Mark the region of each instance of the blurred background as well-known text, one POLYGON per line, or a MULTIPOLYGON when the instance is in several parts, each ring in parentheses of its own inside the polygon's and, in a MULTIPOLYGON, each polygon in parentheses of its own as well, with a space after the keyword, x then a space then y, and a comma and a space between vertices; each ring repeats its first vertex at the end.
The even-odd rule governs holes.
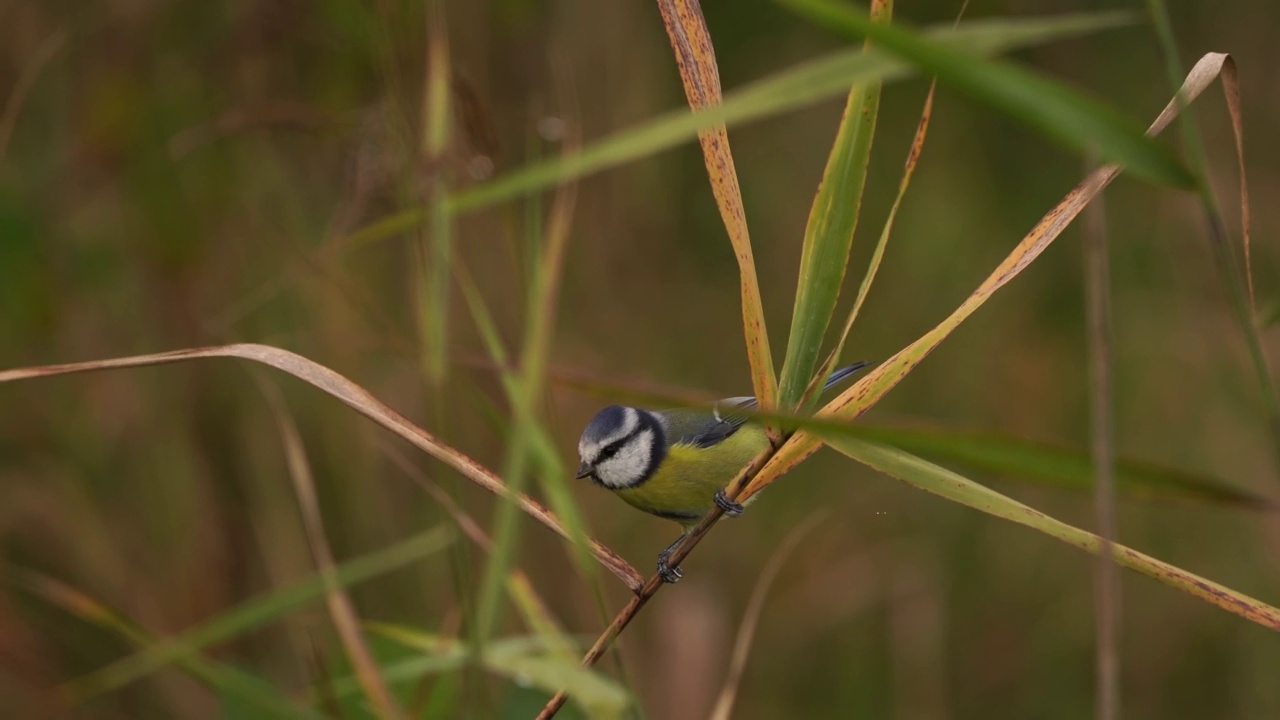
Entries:
MULTIPOLYGON (((460 295, 451 296, 448 383, 436 391, 424 382, 414 302, 415 232, 326 256, 319 248, 420 201, 429 176, 461 187, 556 152, 560 128, 579 128, 585 143, 685 105, 671 50, 654 3, 529 0, 445 3, 460 128, 442 167, 425 168, 420 155, 427 14, 417 0, 115 0, 0 3, 0 369, 244 341, 281 345, 337 370, 489 467, 501 467, 508 403, 460 295)), ((760 570, 788 532, 820 508, 827 512, 784 566, 763 610, 735 717, 1078 718, 1093 713, 1094 613, 1091 558, 1054 540, 922 493, 825 451, 772 488, 742 519, 718 527, 686 563, 686 580, 660 594, 620 640, 624 672, 648 718, 705 718, 723 682, 734 637, 760 570)), ((173 634, 314 572, 272 414, 244 362, 215 360, 0 386, 0 568, 63 581, 157 635, 173 634)), ((561 292, 545 419, 568 465, 581 427, 610 397, 567 381, 717 396, 747 392, 736 265, 694 143, 581 181, 561 292)), ((1105 194, 1113 263, 1117 442, 1120 455, 1207 475, 1275 499, 1278 486, 1259 387, 1212 259, 1196 197, 1121 179, 1105 194)), ((944 318, 1083 173, 1083 159, 942 87, 921 165, 845 359, 884 359, 944 318)), ((1089 438, 1081 232, 1075 227, 974 316, 864 419, 989 432, 1083 448, 1089 438)), ((1280 635, 1129 572, 1123 576, 1122 704, 1129 717, 1280 717, 1280 635)), ((274 373, 301 428, 335 555, 349 559, 452 520, 391 458, 387 447, 409 456, 484 525, 493 517, 494 499, 310 387, 274 373)), ((780 367, 805 222, 843 104, 839 99, 730 130, 777 360, 780 367)), ((1248 175, 1254 201, 1254 264, 1260 306, 1277 299, 1280 95, 1274 86, 1280 6, 1265 1, 1171 2, 1184 67, 1207 51, 1230 51, 1240 63, 1248 175)), ((1120 541, 1273 604, 1280 602, 1280 520, 1273 514, 1201 503, 1120 501, 1120 541)), ((0 585, 0 706, 22 715, 60 714, 51 688, 133 652, 130 643, 11 581, 0 585)), ((1017 53, 1017 59, 1101 96, 1145 125, 1172 94, 1151 28, 1141 25, 1017 53)), ((763 0, 704 2, 726 91, 848 43, 763 0)), ((360 615, 450 634, 478 584, 484 555, 459 539, 449 551, 351 589, 360 615)), ((460 219, 455 245, 512 348, 523 338, 529 212, 511 202, 460 219)), ((210 655, 288 691, 306 687, 342 655, 319 604, 212 649, 210 655)), ((526 521, 518 561, 567 630, 593 638, 629 595, 611 576, 583 580, 557 537, 526 521)), ((897 185, 928 83, 917 79, 887 86, 843 308, 851 298, 897 185)), ((83 705, 87 717, 214 717, 231 714, 214 691, 171 668, 83 705)), ((645 572, 677 530, 583 481, 573 487, 591 532, 645 572)), ((1236 161, 1221 93, 1212 87, 1195 106, 1234 243, 1239 237, 1236 161)), ((1094 527, 1091 495, 975 471, 970 476, 1077 526, 1094 527)), ((967 18, 1122 8, 1142 12, 1139 1, 973 0, 967 18)), ((446 704, 450 716, 531 716, 545 696, 495 678, 486 705, 446 704)), ((902 2, 896 14, 914 24, 950 21, 958 2, 902 2)), ((1263 340, 1280 355, 1275 328, 1263 340)))

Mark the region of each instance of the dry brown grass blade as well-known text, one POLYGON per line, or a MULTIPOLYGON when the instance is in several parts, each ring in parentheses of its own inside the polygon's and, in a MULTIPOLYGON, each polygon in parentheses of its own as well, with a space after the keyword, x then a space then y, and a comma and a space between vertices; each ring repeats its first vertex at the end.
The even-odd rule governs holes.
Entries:
POLYGON ((804 537, 826 518, 827 511, 816 511, 792 529, 772 553, 754 587, 734 644, 728 676, 715 705, 709 716, 712 720, 728 720, 731 716, 749 655, 755 632, 762 614, 765 599, 782 566, 791 555, 804 537))
MULTIPOLYGON (((330 369, 289 351, 260 344, 233 344, 77 363, 41 366, 0 371, 0 383, 73 373, 174 363, 204 358, 232 357, 258 362, 288 373, 333 396, 366 417, 443 462, 488 491, 517 503, 523 511, 566 539, 571 537, 558 518, 539 503, 526 496, 512 492, 498 476, 477 461, 438 440, 435 436, 416 425, 355 383, 330 369)), ((590 540, 590 550, 597 559, 635 592, 645 583, 641 575, 620 556, 596 540, 590 540)))
MULTIPOLYGON (((777 385, 751 244, 737 176, 725 125, 721 123, 698 134, 716 202, 732 243, 739 268, 745 338, 754 392, 763 410, 773 410, 777 404, 777 385)), ((721 103, 721 88, 713 45, 698 0, 657 0, 658 6, 675 55, 688 103, 693 111, 721 103)))
MULTIPOLYGON (((1042 218, 1007 257, 953 313, 934 328, 858 381, 820 411, 819 415, 841 420, 853 420, 875 404, 913 369, 957 327, 998 290, 1015 277, 1040 255, 1082 211, 1085 206, 1121 172, 1120 166, 1108 165, 1095 170, 1042 218)), ((822 443, 815 435, 801 430, 793 435, 751 481, 736 500, 743 501, 769 485, 818 450, 822 443)), ((1200 95, 1219 75, 1230 56, 1220 53, 1209 53, 1202 57, 1187 76, 1177 98, 1169 102, 1148 130, 1148 135, 1160 134, 1181 111, 1182 106, 1200 95)))
POLYGON ((1251 216, 1243 144, 1243 133, 1238 74, 1236 63, 1230 55, 1223 54, 1219 73, 1221 80, 1226 104, 1232 127, 1237 158, 1240 190, 1241 222, 1244 265, 1251 314, 1256 320, 1257 310, 1251 259, 1251 216))
POLYGON ((327 606, 334 626, 358 681, 379 717, 397 719, 406 716, 392 695, 360 628, 360 622, 351 599, 336 579, 336 563, 326 535, 312 475, 301 436, 278 389, 266 379, 259 378, 259 384, 270 406, 279 430, 287 464, 305 530, 319 574, 325 585, 327 606))

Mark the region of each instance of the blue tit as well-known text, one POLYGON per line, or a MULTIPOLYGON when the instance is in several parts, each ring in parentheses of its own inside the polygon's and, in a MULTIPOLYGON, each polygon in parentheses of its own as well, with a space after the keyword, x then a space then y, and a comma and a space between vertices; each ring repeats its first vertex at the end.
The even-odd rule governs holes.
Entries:
MULTIPOLYGON (((578 446, 580 461, 577 475, 611 491, 636 508, 681 524, 685 532, 658 556, 658 572, 666 582, 675 583, 681 576, 680 568, 670 568, 666 560, 714 503, 732 517, 741 514, 743 506, 727 499, 723 489, 770 443, 762 426, 731 410, 755 408, 757 400, 751 397, 733 397, 716 402, 711 411, 692 409, 651 410, 617 405, 608 406, 597 413, 583 431, 578 446)), ((871 363, 863 361, 831 372, 824 386, 825 391, 871 363)))

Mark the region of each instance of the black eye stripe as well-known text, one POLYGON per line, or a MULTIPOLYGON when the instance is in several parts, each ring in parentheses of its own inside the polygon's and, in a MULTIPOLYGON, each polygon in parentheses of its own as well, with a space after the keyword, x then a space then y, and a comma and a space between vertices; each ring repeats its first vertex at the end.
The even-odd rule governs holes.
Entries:
POLYGON ((621 438, 606 445, 597 455, 594 464, 598 465, 611 458, 615 455, 628 443, 639 435, 645 429, 642 425, 629 434, 621 438))
POLYGON ((599 453, 595 457, 595 464, 598 465, 618 453, 626 443, 631 442, 631 438, 635 438, 637 433, 632 433, 624 438, 618 439, 601 448, 599 453))

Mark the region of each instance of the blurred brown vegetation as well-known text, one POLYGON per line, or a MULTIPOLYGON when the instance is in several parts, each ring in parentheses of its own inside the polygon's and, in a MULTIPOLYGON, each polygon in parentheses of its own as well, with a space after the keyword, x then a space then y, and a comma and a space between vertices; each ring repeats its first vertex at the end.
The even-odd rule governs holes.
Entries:
MULTIPOLYGON (((452 311, 452 381, 439 394, 423 388, 413 304, 411 237, 398 237, 336 256, 316 256, 321 245, 419 201, 425 172, 417 154, 426 30, 422 3, 390 0, 7 2, 0 8, 0 368, 244 341, 280 344, 344 373, 474 457, 498 465, 505 401, 459 297, 452 311)), ((698 718, 711 708, 752 583, 786 532, 819 506, 833 511, 784 568, 763 614, 736 717, 1083 717, 1093 708, 1092 561, 1054 540, 940 501, 824 452, 721 529, 685 564, 688 579, 659 598, 621 641, 627 674, 650 718, 698 718)), ((32 568, 77 586, 157 633, 173 633, 313 569, 269 408, 241 365, 215 361, 0 387, 0 566, 32 568)), ((689 146, 585 179, 580 188, 552 358, 557 374, 735 395, 748 388, 734 262, 695 146, 689 146)), ((1195 198, 1122 179, 1108 194, 1114 280, 1119 454, 1214 474, 1274 498, 1277 488, 1258 389, 1211 258, 1195 198)), ((474 113, 443 170, 458 186, 558 150, 538 135, 562 121, 580 126, 586 142, 684 104, 657 10, 648 2, 447 2, 451 54, 474 113), (571 86, 579 101, 570 108, 556 83, 571 86)), ((1082 160, 942 88, 926 152, 848 355, 883 359, 941 319, 1080 176, 1082 160)), ((1080 230, 1073 230, 903 382, 867 419, 910 419, 1084 446, 1087 414, 1080 230)), ((1280 717, 1280 637, 1151 581, 1124 576, 1122 702, 1129 717, 1280 717)), ((385 433, 310 388, 281 379, 313 463, 331 542, 339 558, 380 547, 448 517, 385 456, 385 433)), ((838 101, 731 130, 773 338, 784 340, 806 214, 838 119, 838 101)), ((1262 305, 1277 298, 1280 95, 1275 86, 1280 5, 1237 1, 1171 3, 1185 66, 1205 51, 1231 51, 1240 62, 1249 177, 1255 200, 1255 271, 1262 305)), ((1210 507, 1121 503, 1120 538, 1132 546, 1274 603, 1280 596, 1280 522, 1273 516, 1210 507)), ((0 594, 0 707, 40 712, 50 687, 128 653, 124 642, 8 585, 0 594)), ((1157 45, 1142 26, 1022 52, 1019 59, 1097 93, 1145 123, 1170 96, 1157 45)), ((844 42, 764 1, 705 2, 726 91, 844 42)), ((477 582, 478 550, 441 556, 351 591, 362 615, 447 631, 477 582)), ((527 254, 518 203, 463 218, 456 245, 513 343, 520 339, 527 254)), ((318 608, 242 638, 215 654, 285 688, 314 680, 311 642, 340 655, 318 608)), ((856 277, 890 201, 927 84, 919 79, 887 87, 852 275, 856 277)), ((594 636, 603 622, 591 589, 577 577, 559 539, 530 524, 519 561, 571 631, 594 636)), ((85 712, 106 717, 216 716, 216 696, 173 670, 92 702, 85 712)), ((676 530, 583 483, 577 490, 593 533, 645 571, 676 530)), ((1226 114, 1215 91, 1198 106, 1215 184, 1229 209, 1237 181, 1226 114)), ((564 457, 602 398, 553 381, 549 411, 564 457)), ((1092 528, 1091 497, 977 475, 1065 521, 1092 528)), ((973 1, 968 17, 1142 7, 1142 2, 973 1)), ((487 522, 493 499, 424 459, 421 466, 487 522)), ((911 23, 948 21, 958 4, 931 0, 898 8, 911 23)), ((493 713, 532 709, 529 692, 497 684, 493 713)), ((626 593, 606 577, 605 608, 619 607, 626 593)), ((1280 355, 1276 330, 1263 338, 1280 355)))

